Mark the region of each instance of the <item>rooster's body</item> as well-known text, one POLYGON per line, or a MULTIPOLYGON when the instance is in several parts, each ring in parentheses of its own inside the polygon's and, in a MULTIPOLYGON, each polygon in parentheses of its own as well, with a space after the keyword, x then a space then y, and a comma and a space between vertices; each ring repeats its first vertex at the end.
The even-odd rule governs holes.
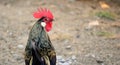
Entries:
MULTIPOLYGON (((46 31, 46 28, 40 24, 46 21, 45 19, 47 18, 43 16, 44 17, 42 17, 35 23, 30 32, 27 44, 25 50, 25 64, 28 65, 56 65, 56 54, 53 46, 48 35, 46 31)), ((47 10, 42 10, 45 11, 47 10)), ((35 15, 34 16, 35 18, 35 15)), ((47 27, 47 24, 46 25, 47 27)))

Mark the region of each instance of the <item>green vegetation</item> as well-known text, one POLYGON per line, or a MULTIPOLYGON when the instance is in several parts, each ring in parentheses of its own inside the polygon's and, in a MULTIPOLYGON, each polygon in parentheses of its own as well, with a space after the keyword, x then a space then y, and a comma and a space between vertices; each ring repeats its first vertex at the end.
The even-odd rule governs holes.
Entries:
POLYGON ((115 34, 105 31, 102 31, 95 33, 99 36, 110 37, 114 35, 115 34))
POLYGON ((97 12, 96 15, 97 16, 101 18, 103 18, 111 20, 115 20, 115 14, 110 12, 104 11, 99 11, 101 12, 97 12))

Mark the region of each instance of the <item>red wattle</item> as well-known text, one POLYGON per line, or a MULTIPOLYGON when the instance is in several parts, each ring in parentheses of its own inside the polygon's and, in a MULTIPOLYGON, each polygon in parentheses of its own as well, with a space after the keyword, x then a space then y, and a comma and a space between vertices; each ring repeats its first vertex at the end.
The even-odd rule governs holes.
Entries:
POLYGON ((48 33, 52 28, 52 22, 47 22, 45 28, 48 33))

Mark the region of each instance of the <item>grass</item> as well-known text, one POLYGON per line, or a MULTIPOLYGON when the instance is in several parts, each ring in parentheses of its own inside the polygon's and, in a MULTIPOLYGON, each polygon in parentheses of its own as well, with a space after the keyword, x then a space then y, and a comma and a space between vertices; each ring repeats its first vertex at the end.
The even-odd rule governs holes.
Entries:
POLYGON ((105 31, 99 31, 101 32, 97 32, 96 35, 106 37, 108 38, 114 35, 115 34, 105 31))
POLYGON ((97 12, 96 15, 97 16, 101 18, 103 18, 111 20, 115 20, 115 14, 111 12, 105 11, 99 11, 101 12, 97 12))

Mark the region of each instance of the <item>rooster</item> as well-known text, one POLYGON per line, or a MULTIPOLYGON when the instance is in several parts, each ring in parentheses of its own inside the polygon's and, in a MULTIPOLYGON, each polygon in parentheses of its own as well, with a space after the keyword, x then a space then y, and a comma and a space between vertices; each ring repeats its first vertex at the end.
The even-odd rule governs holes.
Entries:
POLYGON ((33 26, 29 34, 29 36, 27 44, 25 50, 25 65, 56 65, 56 53, 54 48, 47 33, 48 32, 50 31, 52 27, 53 15, 50 11, 51 10, 49 10, 45 8, 38 8, 38 11, 34 12, 33 14, 34 18, 40 19, 33 25, 33 26))

